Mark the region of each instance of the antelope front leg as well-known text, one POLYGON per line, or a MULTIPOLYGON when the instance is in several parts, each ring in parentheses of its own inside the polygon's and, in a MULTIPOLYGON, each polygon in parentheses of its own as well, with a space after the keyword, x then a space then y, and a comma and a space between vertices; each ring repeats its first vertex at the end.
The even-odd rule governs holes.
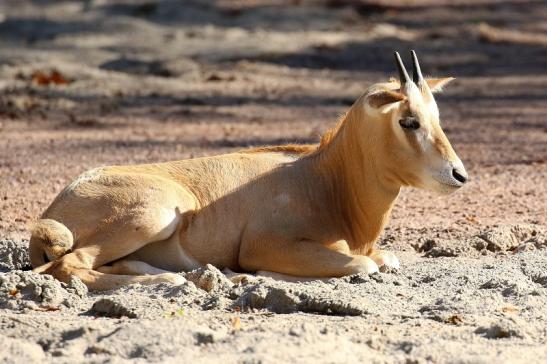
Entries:
POLYGON ((379 271, 378 265, 370 258, 366 256, 353 255, 341 247, 346 244, 332 244, 326 245, 313 241, 302 240, 298 241, 285 241, 269 238, 242 242, 239 259, 240 267, 250 271, 269 271, 299 277, 320 278, 345 276, 364 272, 368 275, 379 271))
POLYGON ((380 267, 384 266, 388 268, 396 269, 400 269, 400 263, 398 259, 394 254, 390 252, 385 250, 373 249, 371 253, 368 256, 380 267))

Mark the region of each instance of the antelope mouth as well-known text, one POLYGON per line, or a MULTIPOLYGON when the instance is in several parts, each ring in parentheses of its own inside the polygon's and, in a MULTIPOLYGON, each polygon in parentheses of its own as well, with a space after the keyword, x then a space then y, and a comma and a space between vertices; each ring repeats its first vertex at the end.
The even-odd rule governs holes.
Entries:
POLYGON ((456 182, 452 182, 444 181, 437 179, 436 180, 437 182, 444 186, 446 186, 454 189, 458 189, 462 187, 466 183, 456 182))
POLYGON ((444 178, 440 177, 442 178, 434 178, 436 182, 443 186, 444 188, 449 190, 451 191, 456 190, 462 187, 466 184, 467 179, 466 178, 464 182, 462 179, 450 178, 444 178))

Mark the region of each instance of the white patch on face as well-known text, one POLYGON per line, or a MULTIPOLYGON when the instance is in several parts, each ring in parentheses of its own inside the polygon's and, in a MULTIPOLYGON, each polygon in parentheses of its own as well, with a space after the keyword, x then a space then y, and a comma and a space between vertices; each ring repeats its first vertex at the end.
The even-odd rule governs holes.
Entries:
POLYGON ((399 123, 400 115, 394 115, 394 119, 392 120, 392 124, 395 131, 396 138, 398 139, 398 142, 411 148, 410 143, 406 134, 407 133, 414 133, 421 153, 427 153, 431 149, 432 143, 428 129, 422 124, 421 120, 419 120, 421 125, 419 129, 412 131, 405 132, 399 123))
POLYGON ((417 86, 412 82, 410 82, 405 85, 405 94, 406 94, 411 105, 412 105, 416 108, 421 108, 423 104, 423 97, 421 92, 417 86))
POLYGON ((405 133, 402 127, 400 126, 399 121, 399 115, 395 114, 394 115, 394 119, 392 120, 392 124, 393 128, 395 131, 395 135, 399 143, 403 144, 408 144, 408 142, 406 139, 405 133))
POLYGON ((406 90, 410 104, 420 123, 420 128, 416 132, 417 140, 421 150, 424 153, 429 153, 434 152, 433 145, 434 141, 431 134, 431 126, 427 124, 427 120, 438 120, 439 112, 435 101, 432 94, 427 95, 423 95, 421 90, 413 83, 406 84, 406 90))

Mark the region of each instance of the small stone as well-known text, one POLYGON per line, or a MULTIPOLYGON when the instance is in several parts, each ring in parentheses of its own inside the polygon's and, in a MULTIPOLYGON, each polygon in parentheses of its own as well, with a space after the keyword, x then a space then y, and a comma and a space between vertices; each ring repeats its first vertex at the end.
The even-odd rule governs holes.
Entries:
POLYGON ((203 330, 194 333, 197 343, 197 345, 201 345, 210 344, 214 343, 216 340, 215 333, 211 330, 205 329, 201 329, 203 330))
POLYGON ((109 317, 116 317, 118 318, 124 316, 130 318, 137 318, 136 314, 133 310, 122 303, 110 298, 102 298, 95 302, 90 310, 95 313, 102 314, 109 317))
POLYGON ((476 329, 475 333, 483 336, 488 339, 499 339, 516 337, 517 338, 524 338, 528 335, 512 320, 504 319, 499 322, 493 323, 490 325, 481 326, 476 329))
POLYGON ((88 289, 86 285, 76 276, 72 275, 70 278, 70 280, 68 285, 67 290, 77 295, 82 298, 86 297, 88 293, 88 289))
POLYGON ((207 264, 206 266, 199 268, 187 273, 186 279, 194 283, 198 287, 208 292, 217 291, 227 291, 231 290, 234 285, 223 273, 211 264, 207 264))

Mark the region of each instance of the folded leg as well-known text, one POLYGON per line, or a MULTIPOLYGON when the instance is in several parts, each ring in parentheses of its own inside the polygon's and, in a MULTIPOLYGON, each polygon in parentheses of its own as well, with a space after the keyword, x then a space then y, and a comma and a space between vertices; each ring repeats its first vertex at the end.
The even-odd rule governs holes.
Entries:
POLYGON ((107 265, 96 268, 96 270, 103 273, 114 274, 137 275, 156 275, 173 272, 166 270, 155 267, 145 262, 140 261, 136 260, 124 259, 117 261, 111 265, 107 265))
POLYGON ((372 259, 366 256, 353 255, 347 251, 347 244, 339 244, 335 243, 327 245, 312 241, 305 240, 297 241, 282 241, 270 238, 251 241, 243 241, 240 253, 240 264, 242 268, 251 271, 268 271, 298 277, 316 278, 339 277, 363 272, 371 274, 378 271, 378 266, 372 259))

